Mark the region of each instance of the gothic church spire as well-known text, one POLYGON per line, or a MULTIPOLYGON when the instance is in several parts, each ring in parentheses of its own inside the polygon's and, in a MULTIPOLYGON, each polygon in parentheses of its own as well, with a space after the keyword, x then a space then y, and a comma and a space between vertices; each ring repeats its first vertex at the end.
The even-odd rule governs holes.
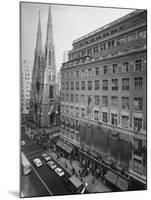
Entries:
POLYGON ((36 47, 35 51, 40 53, 41 51, 42 53, 42 36, 41 27, 40 14, 40 10, 39 12, 38 25, 37 34, 36 47))
POLYGON ((53 39, 53 35, 52 22, 51 10, 51 6, 49 4, 48 18, 47 24, 47 28, 46 43, 46 49, 50 49, 54 47, 53 39))

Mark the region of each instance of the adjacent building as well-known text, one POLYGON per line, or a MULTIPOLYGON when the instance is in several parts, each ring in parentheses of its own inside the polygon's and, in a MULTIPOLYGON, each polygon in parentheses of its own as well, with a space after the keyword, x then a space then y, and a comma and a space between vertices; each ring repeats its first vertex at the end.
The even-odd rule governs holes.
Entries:
POLYGON ((67 142, 81 149, 88 150, 89 155, 96 153, 106 165, 114 165, 117 170, 125 172, 133 184, 139 188, 146 188, 146 123, 146 100, 146 91, 147 55, 147 40, 146 36, 147 26, 147 14, 145 10, 137 10, 129 14, 74 41, 73 42, 73 49, 68 52, 68 61, 62 64, 61 71, 61 119, 62 139, 67 142))
POLYGON ((51 8, 49 5, 49 9, 47 26, 46 41, 45 46, 43 49, 42 38, 41 26, 40 15, 40 11, 39 14, 38 24, 37 37, 36 46, 35 50, 34 63, 32 78, 32 88, 31 92, 30 111, 30 119, 39 127, 50 127, 53 125, 57 125, 58 122, 59 106, 60 105, 58 96, 56 93, 58 86, 57 82, 56 81, 56 72, 55 53, 55 49, 53 37, 52 22, 51 12, 51 8))
POLYGON ((66 50, 64 51, 63 52, 63 63, 67 62, 68 60, 68 51, 66 50))
POLYGON ((31 63, 29 61, 25 60, 21 63, 21 114, 26 115, 29 113, 29 102, 30 98, 31 84, 32 74, 32 70, 31 63))

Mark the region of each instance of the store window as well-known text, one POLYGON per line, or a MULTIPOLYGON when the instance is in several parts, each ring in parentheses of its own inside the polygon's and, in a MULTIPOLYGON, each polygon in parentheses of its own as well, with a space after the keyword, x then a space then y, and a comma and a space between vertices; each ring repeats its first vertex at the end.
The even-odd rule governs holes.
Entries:
POLYGON ((99 74, 99 67, 96 67, 95 70, 95 75, 98 76, 99 74))
POLYGON ((99 88, 100 85, 98 84, 100 83, 99 80, 95 80, 95 90, 99 90, 100 86, 99 88))
POLYGON ((135 130, 140 131, 141 128, 142 130, 142 121, 143 123, 142 118, 140 118, 134 117, 134 126, 135 130))
POLYGON ((112 72, 113 74, 117 73, 117 64, 113 64, 112 67, 112 72))
POLYGON ((108 80, 103 80, 103 84, 102 89, 104 90, 108 90, 108 80))
POLYGON ((135 71, 137 72, 142 71, 143 64, 142 59, 137 59, 139 60, 135 60, 135 71))
POLYGON ((129 90, 129 78, 123 78, 122 81, 122 90, 129 90))
POLYGON ((99 111, 94 111, 94 120, 98 121, 99 119, 99 111))
POLYGON ((112 79, 112 90, 117 91, 118 89, 118 79, 112 79))
POLYGON ((122 109, 129 109, 129 97, 122 97, 122 109))
POLYGON ((134 158, 133 161, 133 170, 136 171, 136 172, 141 174, 142 172, 143 167, 142 162, 142 160, 137 158, 134 158))
POLYGON ((79 81, 76 81, 76 90, 79 90, 79 81))
POLYGON ((95 105, 99 105, 99 96, 97 95, 94 96, 95 100, 95 105))
POLYGON ((69 90, 69 82, 66 82, 66 90, 69 90))
POLYGON ((79 101, 79 95, 77 94, 76 93, 75 98, 76 103, 80 102, 79 101))
POLYGON ((143 106, 143 99, 139 97, 135 97, 134 100, 134 109, 138 111, 141 111, 143 106))
POLYGON ((112 106, 117 106, 118 104, 118 97, 116 96, 112 96, 111 98, 111 102, 112 106))
POLYGON ((122 115, 122 127, 124 128, 128 128, 129 126, 129 117, 127 116, 122 115))
POLYGON ((88 81, 88 90, 92 90, 92 81, 88 81))
POLYGON ((103 106, 108 106, 108 96, 103 96, 102 99, 103 97, 102 101, 103 99, 103 106))
POLYGON ((104 75, 107 74, 108 68, 109 67, 105 66, 103 68, 103 73, 104 75))
POLYGON ((117 114, 111 114, 111 124, 117 126, 117 114))
POLYGON ((71 82, 71 90, 74 90, 74 82, 71 82))
POLYGON ((109 122, 108 121, 108 113, 106 112, 102 112, 102 121, 105 123, 109 122))
POLYGON ((71 102, 74 103, 74 94, 70 94, 71 102))
POLYGON ((135 90, 142 90, 143 88, 143 77, 135 77, 134 80, 134 84, 135 90))
POLYGON ((81 89, 84 90, 85 90, 85 81, 82 81, 81 84, 81 89))
POLYGON ((85 95, 81 95, 81 103, 84 104, 85 104, 85 95))
POLYGON ((128 72, 129 70, 129 62, 123 62, 123 72, 128 72))

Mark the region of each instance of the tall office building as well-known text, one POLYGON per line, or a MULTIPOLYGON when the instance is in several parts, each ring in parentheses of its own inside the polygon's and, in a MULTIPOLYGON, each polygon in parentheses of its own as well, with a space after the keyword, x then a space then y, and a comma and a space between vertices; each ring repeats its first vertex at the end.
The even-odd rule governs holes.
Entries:
POLYGON ((146 111, 146 82, 147 60, 146 32, 147 26, 146 11, 142 10, 137 10, 129 14, 74 41, 73 42, 73 49, 68 52, 69 61, 62 64, 61 73, 61 115, 62 139, 70 144, 74 147, 76 146, 89 152, 88 155, 96 154, 101 158, 101 162, 105 165, 114 166, 115 170, 120 172, 124 171, 124 176, 127 176, 132 184, 139 188, 146 188, 146 111))
POLYGON ((63 63, 68 61, 68 51, 66 50, 64 51, 63 52, 63 63))
POLYGON ((31 63, 29 61, 25 60, 21 63, 21 113, 27 115, 29 112, 29 102, 30 98, 31 84, 32 74, 32 70, 31 63))

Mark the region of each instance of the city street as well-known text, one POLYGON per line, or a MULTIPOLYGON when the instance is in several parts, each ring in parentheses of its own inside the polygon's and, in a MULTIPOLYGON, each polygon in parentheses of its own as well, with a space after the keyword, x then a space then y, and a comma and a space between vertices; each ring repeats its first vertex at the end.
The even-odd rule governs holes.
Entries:
MULTIPOLYGON (((40 196, 65 195, 72 194, 72 193, 68 188, 65 183, 65 179, 66 181, 70 176, 66 171, 64 177, 59 177, 55 172, 55 171, 49 168, 44 160, 41 156, 45 151, 39 148, 39 147, 35 142, 31 142, 27 135, 23 134, 21 139, 25 141, 25 145, 23 146, 22 147, 21 151, 26 155, 30 162, 32 167, 32 173, 28 175, 23 177, 22 175, 21 180, 21 193, 25 196, 40 196), (37 168, 33 162, 33 159, 38 157, 39 158, 40 158, 43 164, 41 167, 37 168)), ((56 165, 59 166, 59 164, 56 165)))

